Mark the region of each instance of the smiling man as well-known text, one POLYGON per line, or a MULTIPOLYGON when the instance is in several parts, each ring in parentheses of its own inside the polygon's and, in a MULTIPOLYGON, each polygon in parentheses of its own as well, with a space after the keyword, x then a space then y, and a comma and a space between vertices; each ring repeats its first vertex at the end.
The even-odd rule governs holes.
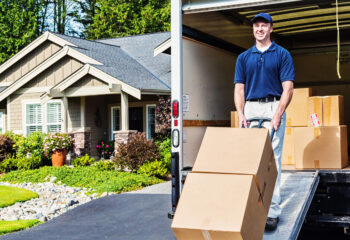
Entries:
POLYGON ((254 46, 238 56, 236 64, 234 84, 235 82, 234 98, 239 120, 240 127, 252 127, 253 124, 248 124, 247 119, 258 118, 267 118, 271 119, 270 125, 264 127, 276 130, 272 143, 278 174, 266 225, 266 230, 271 231, 276 229, 281 212, 280 201, 280 188, 281 160, 286 120, 286 116, 285 111, 292 97, 294 81, 294 67, 292 57, 288 51, 271 40, 270 36, 273 31, 273 22, 271 16, 266 13, 259 13, 252 19, 253 27, 253 32, 256 42, 254 46))

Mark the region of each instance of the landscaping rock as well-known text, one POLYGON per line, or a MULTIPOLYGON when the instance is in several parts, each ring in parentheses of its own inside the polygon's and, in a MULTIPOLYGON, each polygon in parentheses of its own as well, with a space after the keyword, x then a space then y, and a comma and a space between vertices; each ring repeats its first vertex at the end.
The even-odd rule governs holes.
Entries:
POLYGON ((4 208, 0 208, 0 220, 38 219, 43 222, 48 221, 74 208, 79 205, 83 204, 92 200, 98 198, 97 194, 87 195, 88 189, 82 188, 69 187, 65 185, 60 185, 53 183, 58 179, 52 175, 50 182, 40 183, 23 183, 11 184, 7 182, 0 182, 0 185, 13 186, 13 187, 24 188, 32 191, 38 193, 39 197, 23 202, 18 202, 13 205, 4 208))

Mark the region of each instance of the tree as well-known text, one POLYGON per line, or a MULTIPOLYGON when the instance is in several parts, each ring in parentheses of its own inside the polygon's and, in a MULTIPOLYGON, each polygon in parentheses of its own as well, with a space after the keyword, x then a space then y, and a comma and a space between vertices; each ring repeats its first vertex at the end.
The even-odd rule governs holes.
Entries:
POLYGON ((42 4, 40 0, 1 0, 0 3, 0 64, 4 62, 11 57, 26 45, 29 43, 39 35, 39 12, 41 8, 42 4))
POLYGON ((93 21, 87 29, 87 37, 90 39, 98 39, 103 38, 125 36, 155 32, 170 31, 170 0, 96 0, 97 6, 95 15, 93 17, 93 21))
POLYGON ((84 29, 82 32, 81 36, 85 38, 88 37, 88 29, 93 22, 93 16, 94 18, 96 12, 97 6, 96 0, 83 0, 85 1, 79 0, 73 0, 79 7, 78 9, 74 10, 73 14, 76 21, 82 25, 84 29))

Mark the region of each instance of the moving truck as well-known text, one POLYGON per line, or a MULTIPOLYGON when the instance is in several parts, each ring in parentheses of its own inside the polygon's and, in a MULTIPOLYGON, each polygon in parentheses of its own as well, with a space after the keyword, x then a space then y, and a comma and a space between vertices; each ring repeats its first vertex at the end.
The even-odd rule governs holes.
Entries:
MULTIPOLYGON (((186 174, 193 165, 205 131, 208 126, 230 126, 230 111, 234 111, 234 73, 237 56, 254 44, 254 40, 250 19, 259 12, 268 12, 274 20, 274 31, 271 37, 274 41, 289 50, 293 57, 296 75, 295 88, 311 87, 320 95, 343 95, 345 108, 344 125, 350 125, 350 111, 345 110, 350 104, 350 1, 312 0, 182 0, 171 0, 171 38, 155 49, 155 53, 171 51, 172 63, 172 189, 172 210, 175 211, 186 174)), ((347 233, 350 226, 350 173, 347 169, 335 170, 330 169, 302 171, 292 169, 283 173, 295 176, 294 182, 300 183, 298 179, 307 174, 313 174, 307 192, 301 201, 302 205, 291 227, 296 229, 287 239, 296 239, 302 225, 319 229, 324 226, 338 228, 347 233)), ((291 188, 291 194, 301 192, 296 189, 291 188)), ((287 219, 293 214, 285 211, 287 219)))

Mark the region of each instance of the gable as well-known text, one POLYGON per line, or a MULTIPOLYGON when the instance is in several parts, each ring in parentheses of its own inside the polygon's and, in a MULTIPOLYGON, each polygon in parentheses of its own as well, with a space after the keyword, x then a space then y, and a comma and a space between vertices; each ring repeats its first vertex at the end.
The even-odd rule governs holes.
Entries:
POLYGON ((93 76, 89 74, 85 76, 80 80, 72 85, 70 86, 73 87, 87 87, 100 86, 107 85, 107 84, 98 79, 93 76))

